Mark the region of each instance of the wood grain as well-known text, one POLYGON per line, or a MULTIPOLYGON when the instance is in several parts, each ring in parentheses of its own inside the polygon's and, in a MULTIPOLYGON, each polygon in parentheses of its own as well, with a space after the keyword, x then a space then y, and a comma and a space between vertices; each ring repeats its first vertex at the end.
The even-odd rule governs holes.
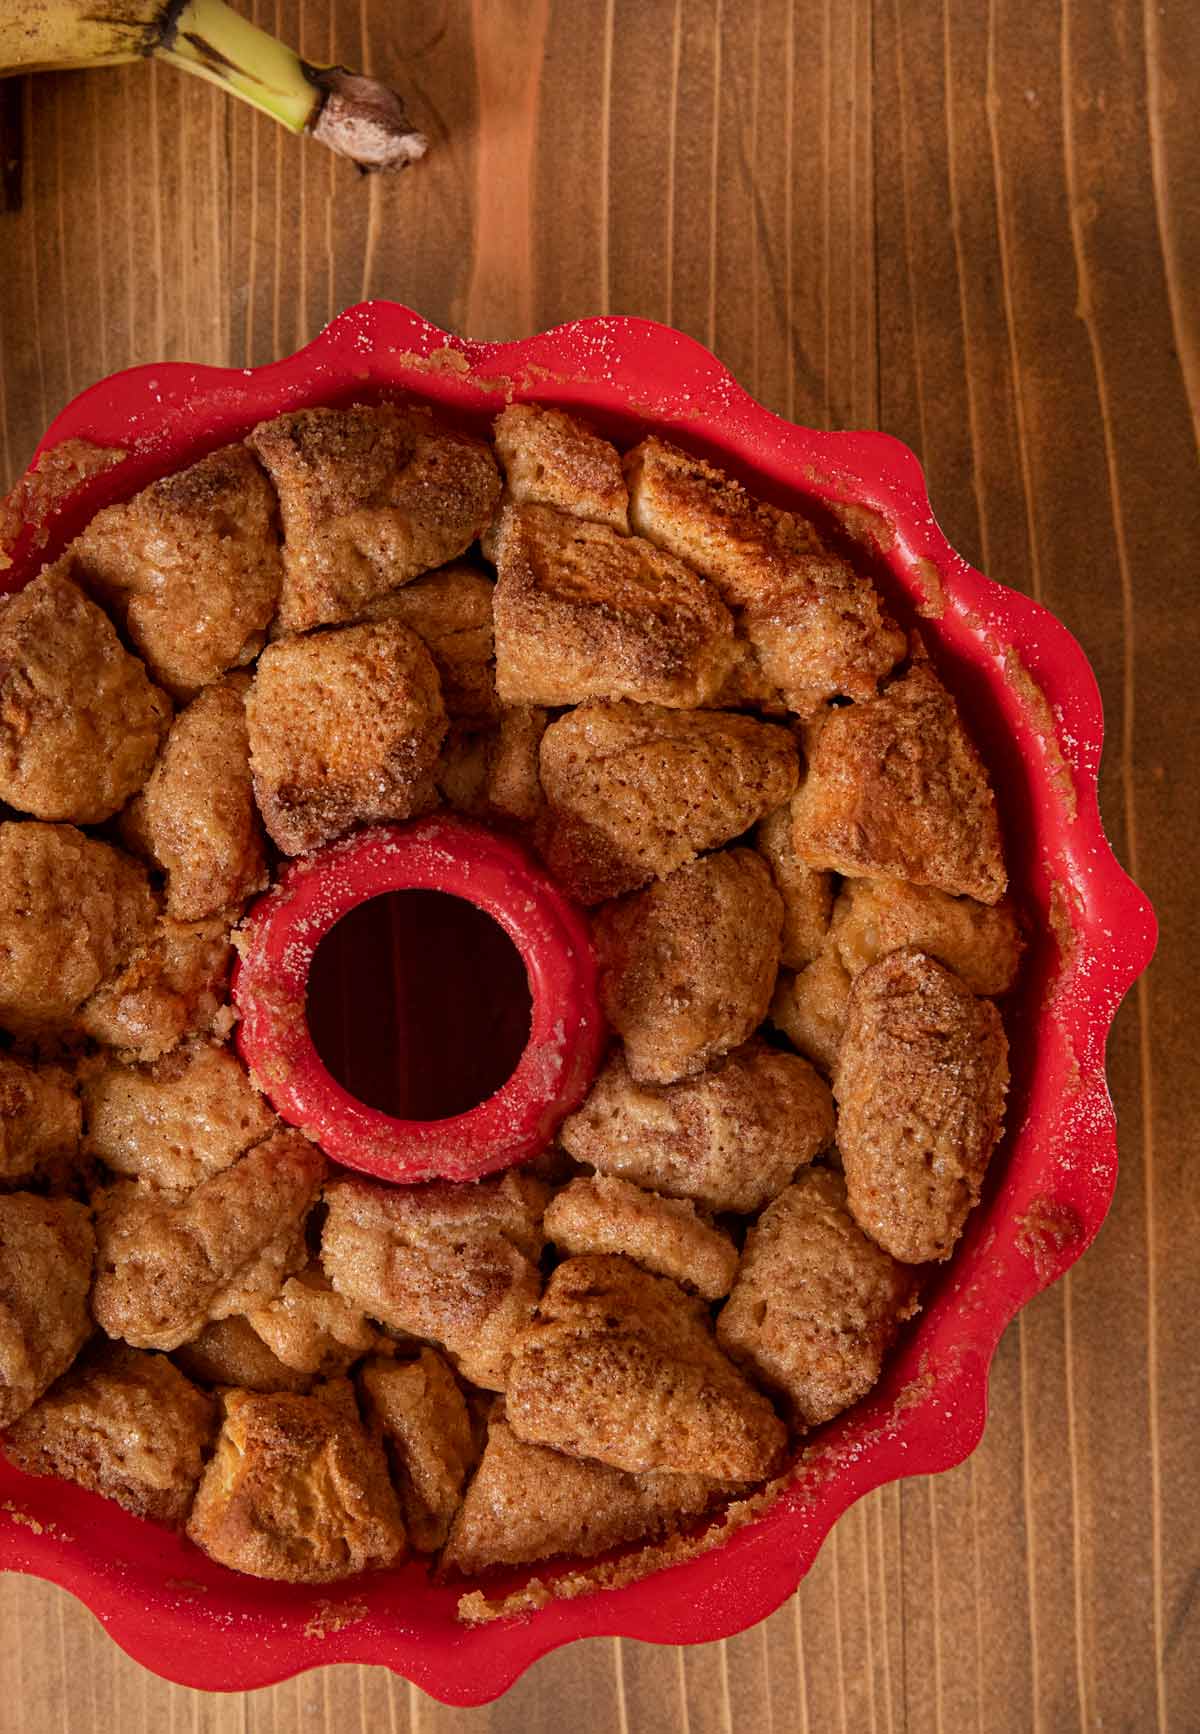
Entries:
POLYGON ((1116 1204, 1095 1248, 1069 1278, 1029 1306, 999 1346, 985 1441, 958 1471, 880 1491, 845 1515, 795 1599, 759 1628, 725 1643, 684 1651, 597 1640, 544 1660, 497 1706, 448 1711, 380 1670, 334 1668, 261 1694, 215 1699, 163 1685, 125 1658, 66 1595, 19 1577, 1 1581, 0 1727, 12 1734, 179 1731, 471 1733, 718 1734, 1200 1728, 1200 1508, 1195 1475, 1200 1356, 1198 1060, 1191 1030, 1200 840, 1195 709, 1200 532, 1194 446, 1200 395, 1200 181, 1194 124, 1200 37, 1186 0, 595 0, 413 0, 402 8, 343 0, 243 0, 246 9, 316 59, 354 60, 397 82, 434 143, 427 162, 398 180, 371 180, 165 69, 138 67, 35 79, 23 87, 24 209, 2 216, 0 455, 6 482, 19 473, 46 422, 75 391, 113 368, 170 357, 253 365, 308 340, 338 308, 368 294, 402 299, 449 328, 500 339, 606 309, 663 319, 708 342, 766 404, 815 426, 882 425, 918 449, 950 539, 983 568, 1042 599, 1077 632, 1098 672, 1109 722, 1101 791, 1109 835, 1156 902, 1164 934, 1159 960, 1117 1019, 1109 1070, 1121 1123, 1122 1173, 1116 1204))

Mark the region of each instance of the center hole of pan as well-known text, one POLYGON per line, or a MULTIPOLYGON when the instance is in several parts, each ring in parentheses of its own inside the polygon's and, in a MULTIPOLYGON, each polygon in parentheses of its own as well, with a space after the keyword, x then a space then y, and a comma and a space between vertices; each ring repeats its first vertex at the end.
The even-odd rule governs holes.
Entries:
POLYGON ((530 1035, 531 999, 524 961, 506 933, 491 917, 465 899, 433 890, 403 890, 386 893, 359 905, 334 926, 317 947, 310 972, 306 1012, 311 1035, 321 1059, 334 1078, 361 1103, 403 1120, 440 1120, 466 1112, 496 1093, 514 1073, 530 1035))

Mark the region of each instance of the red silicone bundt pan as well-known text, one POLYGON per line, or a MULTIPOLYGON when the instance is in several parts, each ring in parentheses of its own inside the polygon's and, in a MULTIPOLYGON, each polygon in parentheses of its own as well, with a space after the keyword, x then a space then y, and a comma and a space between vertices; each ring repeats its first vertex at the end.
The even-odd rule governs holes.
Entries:
MULTIPOLYGON (((1010 1131, 965 1239, 868 1400, 819 1434, 796 1481, 763 1516, 713 1551, 632 1585, 550 1605, 530 1617, 470 1629, 455 1621, 456 1590, 431 1586, 418 1566, 320 1591, 259 1582, 224 1570, 178 1539, 73 1486, 0 1467, 0 1564, 56 1581, 84 1601, 127 1652, 164 1677, 205 1689, 253 1689, 326 1662, 381 1662, 447 1703, 478 1704, 500 1694, 539 1656, 578 1637, 612 1635, 686 1644, 726 1637, 769 1615, 797 1586, 836 1519, 852 1501, 888 1480, 954 1466, 977 1445, 985 1420, 988 1364, 1003 1328, 1030 1296, 1062 1275, 1094 1238, 1110 1202, 1117 1170, 1115 1123, 1104 1075, 1105 1040, 1116 1008, 1154 949, 1152 909, 1116 863, 1099 823, 1096 782, 1103 728, 1097 684, 1077 642, 1044 608, 971 570, 938 532, 915 455, 881 433, 819 433, 786 423, 753 401, 711 354, 680 333, 641 320, 589 319, 509 346, 464 343, 395 304, 369 303, 344 312, 310 347, 275 364, 245 371, 174 365, 139 368, 105 380, 74 400, 46 433, 43 451, 71 437, 128 449, 129 457, 58 503, 46 525, 50 555, 100 506, 244 433, 259 419, 299 406, 414 392, 481 430, 509 395, 579 409, 621 441, 653 428, 730 468, 769 499, 813 509, 858 538, 859 553, 904 619, 916 617, 995 774, 1014 886, 1035 930, 1022 986, 1007 1012, 1015 1059, 1010 1131)), ((43 555, 18 545, 10 579, 23 583, 43 555)))

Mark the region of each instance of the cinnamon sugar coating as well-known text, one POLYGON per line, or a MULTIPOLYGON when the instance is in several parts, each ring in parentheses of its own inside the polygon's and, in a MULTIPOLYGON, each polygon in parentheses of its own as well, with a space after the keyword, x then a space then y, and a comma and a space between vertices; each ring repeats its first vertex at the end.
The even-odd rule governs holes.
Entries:
POLYGON ((157 908, 144 868, 124 853, 67 825, 0 822, 0 991, 0 1026, 18 1035, 38 1036, 66 1029, 79 1005, 151 935, 157 908))
POLYGON ((570 1155, 599 1169, 671 1197, 689 1198, 713 1211, 746 1214, 757 1210, 786 1185, 796 1171, 831 1143, 835 1124, 830 1089, 807 1062, 754 1038, 696 1076, 666 1085, 636 1083, 619 1048, 608 1058, 584 1104, 563 1122, 558 1137, 570 1155))
POLYGON ((249 678, 240 674, 206 687, 176 718, 146 787, 122 816, 122 833, 130 848, 152 861, 166 876, 165 905, 168 916, 180 921, 198 921, 241 906, 268 883, 263 834, 252 792, 245 707, 249 678))
POLYGON ((601 975, 601 1001, 608 1021, 624 1041, 629 1072, 637 1082, 666 1083, 696 1074, 748 1038, 766 1015, 778 971, 782 902, 760 857, 748 849, 732 849, 704 857, 646 888, 601 908, 593 929, 601 975))
POLYGON ((624 1257, 592 1255, 567 1259, 551 1276, 532 1325, 517 1339, 506 1397, 507 1419, 519 1438, 636 1473, 659 1470, 730 1480, 754 1480, 769 1474, 782 1452, 786 1432, 767 1400, 751 1386, 716 1345, 703 1301, 686 1295, 676 1284, 641 1270, 624 1257))
POLYGON ((0 1428, 7 1427, 26 1411, 69 1366, 94 1329, 88 1307, 95 1241, 89 1210, 71 1199, 46 1199, 27 1192, 0 1195, 0 1428))
POLYGON ((484 1456, 454 1522, 441 1562, 441 1570, 474 1575, 502 1565, 514 1566, 563 1555, 591 1558, 625 1542, 672 1533, 688 1520, 702 1514, 725 1489, 704 1475, 661 1472, 628 1473, 597 1461, 576 1457, 520 1439, 506 1420, 498 1416, 490 1421, 484 1456))
POLYGON ((618 698, 685 708, 708 703, 721 687, 735 658, 732 621, 717 592, 694 572, 647 541, 537 505, 505 508, 495 534, 497 573, 494 608, 497 689, 503 702, 552 706, 618 698))
POLYGON ((505 501, 518 505, 541 504, 572 516, 607 525, 624 535, 629 532, 628 501, 620 454, 610 442, 597 435, 584 421, 559 409, 532 404, 510 403, 496 418, 493 429, 496 452, 505 474, 505 501))
POLYGON ((170 701, 148 678, 143 664, 123 648, 107 615, 57 570, 50 568, 16 595, 0 600, 0 800, 35 818, 89 824, 107 820, 146 781, 170 719, 170 701))
POLYGON ((464 1487, 479 1455, 465 1398, 447 1362, 434 1350, 424 1346, 415 1361, 371 1360, 359 1372, 359 1383, 368 1417, 382 1435, 410 1541, 415 1550, 431 1554, 442 1546, 462 1500, 464 1487))
POLYGON ((99 1201, 97 1220, 97 1275, 92 1297, 93 1316, 108 1335, 138 1347, 172 1349, 198 1335, 209 1321, 242 1312, 276 1295, 285 1277, 305 1263, 305 1220, 320 1191, 325 1159, 300 1133, 286 1129, 257 1145, 236 1163, 184 1194, 149 1190, 138 1183, 121 1182, 99 1201))
POLYGON ((25 1473, 60 1476, 115 1501, 132 1513, 180 1530, 186 1520, 202 1470, 204 1452, 215 1429, 215 1404, 163 1355, 145 1353, 122 1344, 103 1343, 88 1353, 5 1435, 4 1451, 25 1473))
POLYGON ((580 900, 591 905, 666 876, 695 857, 740 835, 791 793, 798 778, 796 749, 789 732, 774 725, 714 711, 679 711, 652 705, 621 702, 583 705, 552 722, 541 742, 540 771, 548 808, 542 826, 542 851, 552 873, 580 900))
POLYGON ((487 1389, 504 1389, 513 1338, 528 1322, 542 1285, 537 1263, 544 1243, 540 1225, 546 1189, 515 1169, 496 1179, 486 1179, 468 1185, 440 1182, 394 1188, 348 1177, 333 1180, 326 1190, 328 1213, 322 1236, 321 1261, 336 1290, 388 1327, 442 1344, 463 1376, 487 1389))
POLYGON ((546 1237, 564 1254, 621 1253, 649 1272, 667 1277, 711 1302, 728 1293, 738 1262, 737 1250, 729 1236, 700 1217, 692 1200, 664 1197, 619 1178, 601 1174, 576 1178, 554 1196, 545 1214, 546 1237))
POLYGON ((794 848, 808 865, 857 877, 900 879, 996 905, 1007 886, 994 798, 985 769, 960 720, 954 700, 926 663, 919 661, 875 698, 830 712, 812 747, 807 774, 794 803, 794 848))
POLYGON ((463 554, 491 519, 500 493, 500 476, 488 445, 438 423, 425 408, 414 406, 357 404, 344 409, 312 408, 280 416, 257 426, 247 440, 277 488, 284 535, 284 578, 278 616, 279 630, 295 632, 357 618, 373 601, 412 579, 463 554))
POLYGON ((268 647, 259 660, 246 707, 255 795, 270 837, 285 854, 303 854, 337 838, 356 824, 413 817, 435 805, 433 774, 447 723, 437 671, 421 638, 398 621, 384 621, 287 638, 268 647))
POLYGON ((273 491, 249 452, 239 444, 220 449, 188 468, 153 483, 129 501, 102 509, 64 554, 59 568, 112 612, 155 679, 176 698, 185 700, 230 669, 248 664, 261 648, 279 598, 282 575, 273 491))
POLYGON ((751 1375, 781 1396, 798 1422, 806 1427, 820 1425, 860 1399, 875 1384, 900 1322, 916 1310, 913 1273, 870 1240, 848 1211, 843 1178, 827 1169, 812 1168, 777 1197, 750 1230, 732 1294, 717 1319, 717 1341, 751 1375))
POLYGON ((987 1164, 1001 1133, 1008 1080, 1007 1042, 998 1011, 989 1000, 976 998, 959 976, 918 951, 891 952, 854 980, 834 1081, 838 1128, 850 1209, 868 1234, 895 1257, 911 1264, 948 1258, 971 1209, 978 1201, 987 1164))
POLYGON ((325 1583, 398 1563, 406 1550, 403 1523, 379 1442, 363 1428, 349 1381, 335 1380, 308 1395, 231 1391, 224 1397, 224 1418, 214 1454, 205 1471, 187 1527, 189 1538, 217 1561, 253 1576, 296 1583, 325 1583))
POLYGON ((652 435, 625 456, 633 528, 687 562, 717 586, 754 651, 758 672, 791 710, 808 715, 834 694, 866 699, 903 654, 904 636, 887 617, 869 580, 826 549, 811 522, 757 500, 724 472, 652 435))

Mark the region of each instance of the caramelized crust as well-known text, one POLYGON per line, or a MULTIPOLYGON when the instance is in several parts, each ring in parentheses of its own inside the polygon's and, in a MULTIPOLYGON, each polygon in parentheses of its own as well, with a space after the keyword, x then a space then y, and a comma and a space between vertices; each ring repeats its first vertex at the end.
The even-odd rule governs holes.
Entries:
POLYGON ((146 781, 168 724, 171 703, 148 679, 143 664, 124 650, 106 614, 53 568, 0 604, 0 799, 40 819, 95 823, 110 817, 146 781))
POLYGON ((541 1216, 545 1200, 544 1187, 521 1172, 514 1171, 469 1185, 441 1182, 392 1188, 348 1177, 333 1181, 326 1189, 328 1213, 322 1236, 322 1263, 336 1290, 388 1327, 442 1344, 464 1377, 488 1389, 504 1389, 513 1337, 527 1324, 540 1291, 541 1216))
POLYGON ((788 802, 777 808, 758 824, 755 834, 755 846, 768 864, 774 883, 783 900, 784 920, 781 941, 781 963, 790 970, 802 969, 814 960, 822 950, 830 924, 833 896, 831 875, 808 866, 795 853, 792 803, 788 802))
POLYGON ((87 1121, 86 1150, 118 1174, 139 1179, 148 1187, 185 1191, 231 1166, 244 1152, 267 1137, 277 1122, 269 1106, 252 1085, 245 1069, 231 1051, 203 1042, 182 1046, 150 1066, 128 1066, 111 1059, 84 1073, 83 1095, 87 1121))
POLYGON ((845 883, 834 910, 833 938, 843 965, 852 977, 890 952, 910 946, 923 951, 955 971, 975 994, 996 995, 1009 991, 1016 979, 1023 943, 1013 906, 1007 900, 991 908, 968 897, 953 897, 935 889, 892 880, 850 880, 845 883))
POLYGON ((60 1177, 77 1155, 81 1131, 81 1105, 70 1074, 56 1067, 34 1067, 8 1054, 0 1053, 0 1187, 39 1176, 60 1177))
POLYGON ((551 1276, 533 1324, 516 1342, 507 1392, 507 1418, 518 1437, 634 1473, 657 1470, 729 1480, 758 1479, 770 1473, 784 1446, 786 1433, 767 1400, 754 1390, 715 1344, 704 1303, 619 1256, 588 1256, 566 1260, 551 1276))
POLYGON ((277 625, 286 633, 353 619, 378 597, 463 554, 490 521, 500 493, 500 479, 492 454, 484 443, 440 425, 422 407, 388 405, 306 409, 260 424, 247 439, 276 484, 284 532, 284 580, 277 625))
POLYGON ((899 879, 996 904, 1007 886, 994 799, 984 766, 961 723, 954 701, 925 662, 918 662, 875 699, 831 711, 813 745, 807 776, 794 803, 796 855, 813 867, 832 869, 852 877, 899 879))
POLYGON ((348 1380, 336 1380, 309 1396, 230 1391, 224 1399, 225 1415, 216 1450, 204 1474, 187 1527, 189 1538, 217 1561, 252 1576, 298 1583, 325 1583, 398 1563, 406 1549, 403 1525, 380 1445, 363 1429, 348 1380))
POLYGON ((792 792, 798 777, 796 748, 788 731, 750 718, 709 711, 680 711, 624 702, 583 706, 557 719, 547 730, 540 750, 541 781, 548 805, 541 847, 553 875, 580 900, 592 905, 637 888, 653 878, 664 878, 705 851, 738 836, 792 792))
POLYGON ((334 839, 358 823, 410 818, 435 804, 433 773, 447 724, 436 669, 420 637, 396 620, 290 638, 268 647, 259 660, 247 705, 254 792, 269 835, 284 854, 300 855, 334 839))
POLYGON ((629 1071, 637 1082, 667 1083, 701 1072, 715 1059, 745 1041, 765 1018, 778 968, 782 902, 761 859, 749 849, 733 849, 702 858, 643 890, 601 908, 593 930, 601 976, 601 1000, 608 1021, 624 1040, 629 1071))
POLYGON ((633 528, 694 567, 717 585, 753 648, 762 677, 793 711, 807 715, 834 694, 867 699, 904 651, 904 635, 886 618, 872 585, 843 560, 825 550, 814 527, 801 517, 756 500, 723 472, 653 436, 637 446, 625 459, 633 528))
POLYGON ((781 970, 769 1011, 770 1022, 782 1032, 797 1050, 828 1074, 832 1074, 844 1028, 851 981, 834 945, 828 944, 812 962, 796 974, 781 970))
POLYGON ((137 1183, 121 1183, 102 1200, 97 1219, 97 1276, 92 1296, 93 1315, 108 1335, 139 1347, 171 1350, 197 1336, 207 1323, 267 1301, 277 1293, 284 1278, 305 1263, 304 1224, 319 1193, 325 1165, 320 1152, 299 1133, 287 1129, 259 1144, 240 1160, 183 1196, 148 1190, 137 1183))
POLYGON ((608 1059, 584 1105, 565 1120, 558 1133, 562 1145, 574 1158, 669 1196, 693 1199, 712 1211, 748 1214, 758 1209, 786 1185, 796 1171, 831 1143, 834 1129, 833 1102, 827 1085, 803 1059, 773 1050, 756 1037, 698 1076, 664 1086, 636 1084, 619 1049, 608 1059))
POLYGON ((89 1213, 83 1205, 68 1199, 47 1199, 24 1192, 0 1196, 0 1428, 5 1428, 23 1414, 69 1366, 93 1329, 88 1307, 95 1239, 89 1213))
POLYGON ((850 1208, 858 1222, 879 1245, 908 1264, 949 1258, 970 1209, 977 1203, 986 1166, 1001 1133, 1008 1080, 1007 1043, 999 1014, 991 1001, 976 998, 955 973, 918 951, 895 951, 862 972, 853 983, 834 1082, 839 1134, 850 1208))
POLYGON ((552 507, 571 516, 604 524, 623 534, 629 533, 628 498, 619 451, 580 420, 560 410, 536 405, 512 403, 503 410, 494 423, 495 448, 505 475, 505 501, 518 505, 536 504, 552 507))
POLYGON ((213 1400, 195 1387, 166 1357, 108 1343, 87 1354, 22 1418, 3 1440, 8 1458, 27 1473, 60 1476, 113 1500, 134 1514, 180 1529, 185 1522, 202 1470, 203 1456, 216 1426, 213 1400))
POLYGON ((495 542, 498 575, 494 603, 497 690, 504 703, 567 705, 594 699, 626 698, 680 708, 708 703, 722 686, 735 658, 732 621, 717 592, 691 570, 649 543, 541 506, 507 507, 497 527, 495 542))
POLYGON ((914 1275, 871 1241, 857 1225, 846 1206, 846 1189, 840 1176, 825 1169, 810 1169, 770 1205, 749 1233, 733 1292, 717 1320, 717 1338, 724 1349, 757 1379, 780 1394, 801 1426, 819 1426, 857 1401, 875 1384, 900 1322, 917 1310, 914 1275))
POLYGON ((287 1366, 274 1355, 243 1315, 232 1315, 209 1323, 195 1338, 172 1351, 172 1360, 192 1379, 204 1385, 241 1388, 260 1393, 309 1391, 313 1378, 287 1366))
POLYGON ((336 1293, 318 1263, 285 1280, 278 1294, 265 1305, 248 1311, 247 1321, 277 1357, 287 1366, 302 1373, 327 1377, 343 1373, 355 1360, 379 1346, 380 1338, 357 1305, 336 1293))
POLYGON ((729 1236, 700 1217, 692 1201, 662 1197, 619 1178, 601 1175, 574 1179, 552 1199, 545 1216, 546 1237, 561 1251, 570 1255, 621 1253, 646 1270, 671 1279, 711 1301, 728 1293, 738 1264, 738 1252, 729 1236))
POLYGON ((439 675, 444 706, 451 719, 478 725, 495 719, 500 713, 494 681, 492 609, 494 582, 476 567, 465 561, 452 563, 372 602, 364 614, 369 621, 398 620, 419 636, 429 651, 439 675))
POLYGON ((549 718, 544 708, 502 707, 497 726, 477 733, 455 728, 448 736, 438 770, 439 792, 453 810, 484 819, 492 818, 520 825, 532 823, 542 810, 543 796, 539 768, 539 751, 549 718))
POLYGON ((37 1035, 65 1028, 77 1007, 144 942, 152 928, 157 910, 144 867, 119 851, 66 825, 8 822, 0 826, 0 1025, 17 1035, 37 1035))
POLYGON ((228 1017, 228 976, 232 950, 227 921, 219 918, 191 924, 162 919, 144 944, 84 1003, 75 1020, 77 1028, 95 1041, 114 1048, 131 1060, 154 1062, 188 1036, 211 1033, 228 1017))
POLYGON ((462 1500, 463 1488, 478 1455, 466 1401, 447 1363, 433 1350, 425 1347, 413 1362, 374 1360, 363 1366, 359 1378, 368 1418, 383 1437, 411 1546, 429 1554, 441 1548, 462 1500))
POLYGON ((261 648, 279 596, 282 576, 273 491, 250 455, 240 444, 216 451, 193 466, 155 482, 129 501, 101 510, 65 553, 60 568, 113 612, 154 678, 175 697, 187 699, 231 668, 248 664, 261 648))
POLYGON ((502 1565, 515 1566, 562 1555, 589 1558, 625 1542, 672 1533, 690 1518, 701 1516, 725 1489, 704 1475, 655 1472, 631 1474, 599 1462, 574 1457, 519 1439, 506 1420, 491 1419, 484 1456, 451 1529, 439 1570, 474 1575, 502 1565))
POLYGON ((166 876, 166 913, 178 921, 196 921, 239 907, 268 884, 264 842, 252 791, 245 709, 248 676, 232 676, 206 688, 176 719, 147 785, 122 816, 122 835, 130 847, 153 862, 166 876))

